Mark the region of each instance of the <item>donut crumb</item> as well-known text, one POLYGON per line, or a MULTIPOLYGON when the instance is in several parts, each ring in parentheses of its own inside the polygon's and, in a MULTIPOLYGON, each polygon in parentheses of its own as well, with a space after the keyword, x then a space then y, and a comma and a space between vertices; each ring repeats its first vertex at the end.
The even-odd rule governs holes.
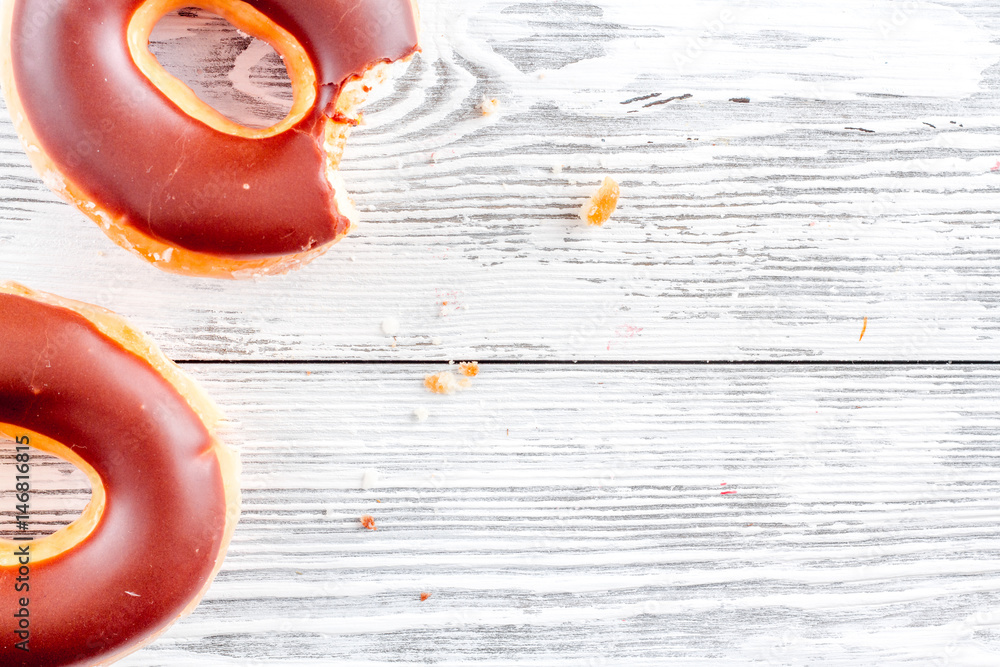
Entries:
POLYGON ((488 98, 484 95, 480 104, 479 108, 484 116, 491 116, 499 110, 500 104, 496 98, 488 98))
POLYGON ((426 593, 421 593, 420 598, 421 602, 423 602, 427 600, 432 596, 430 595, 432 594, 424 592, 426 593))
POLYGON ((451 371, 444 371, 443 373, 425 376, 425 387, 435 394, 450 395, 466 389, 471 385, 470 380, 466 377, 460 377, 451 371))
POLYGON ((377 529, 374 518, 369 515, 365 515, 360 518, 361 525, 366 529, 372 531, 376 531, 377 529))
POLYGON ((589 225, 596 226, 601 226, 609 220, 617 208, 620 192, 619 184, 610 177, 606 177, 598 190, 582 208, 580 212, 581 219, 589 225))
POLYGON ((459 372, 463 375, 470 378, 478 376, 480 370, 478 362, 472 361, 474 362, 464 362, 459 365, 459 372))

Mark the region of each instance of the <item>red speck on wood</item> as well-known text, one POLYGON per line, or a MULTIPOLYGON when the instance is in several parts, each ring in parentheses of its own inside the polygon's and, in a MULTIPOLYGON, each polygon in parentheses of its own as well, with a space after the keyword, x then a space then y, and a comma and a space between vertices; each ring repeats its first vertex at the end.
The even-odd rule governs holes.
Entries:
POLYGON ((428 593, 422 593, 420 596, 420 600, 423 602, 430 598, 432 594, 428 593))
POLYGON ((724 491, 720 494, 723 495, 730 495, 735 494, 738 492, 734 491, 724 491))

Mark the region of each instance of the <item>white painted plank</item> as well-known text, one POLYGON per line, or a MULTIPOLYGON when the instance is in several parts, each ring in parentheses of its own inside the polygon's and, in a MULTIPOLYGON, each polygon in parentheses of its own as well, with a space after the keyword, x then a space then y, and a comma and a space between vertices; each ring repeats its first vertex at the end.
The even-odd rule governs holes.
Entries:
MULTIPOLYGON (((705 0, 680 7, 649 1, 533 2, 444 0, 424 3, 425 51, 352 140, 344 169, 367 222, 322 260, 295 276, 245 284, 223 284, 161 275, 111 245, 95 227, 49 193, 33 174, 5 116, 0 119, 0 262, 4 276, 116 309, 156 336, 171 357, 188 359, 435 359, 456 357, 538 359, 997 359, 1000 231, 996 223, 996 164, 1000 156, 1000 8, 967 0, 938 3, 850 0, 840 4, 705 0), (605 172, 619 177, 625 193, 619 215, 605 230, 583 229, 573 215, 605 172), (501 100, 501 112, 484 119, 475 107, 484 92, 501 100), (387 316, 400 320, 400 336, 389 340, 379 327, 387 316), (651 107, 643 106, 685 93, 694 97, 651 107), (625 100, 658 93, 660 97, 622 105, 625 100), (870 322, 864 341, 858 341, 865 316, 870 322)), ((280 97, 274 59, 264 61, 250 81, 246 54, 234 74, 239 91, 280 97)), ((194 64, 223 77, 243 42, 231 40, 198 56, 194 64)), ((168 64, 190 48, 166 41, 160 47, 168 64)))
POLYGON ((27 488, 29 511, 26 515, 15 508, 22 502, 17 499, 16 477, 16 442, 5 435, 0 435, 0 518, 0 540, 10 541, 17 535, 36 539, 55 533, 81 515, 90 499, 90 484, 85 474, 66 461, 42 452, 29 452, 27 488))
POLYGON ((212 665, 642 665, 753 664, 798 665, 996 664, 1000 656, 997 522, 1000 517, 1000 367, 485 366, 468 391, 447 398, 430 394, 421 385, 425 373, 445 369, 418 365, 188 365, 229 415, 226 438, 243 453, 244 513, 223 571, 200 608, 153 646, 122 663, 126 667, 212 665), (376 517, 377 532, 364 531, 357 520, 366 513, 376 517), (428 409, 426 422, 413 418, 416 408, 428 409))

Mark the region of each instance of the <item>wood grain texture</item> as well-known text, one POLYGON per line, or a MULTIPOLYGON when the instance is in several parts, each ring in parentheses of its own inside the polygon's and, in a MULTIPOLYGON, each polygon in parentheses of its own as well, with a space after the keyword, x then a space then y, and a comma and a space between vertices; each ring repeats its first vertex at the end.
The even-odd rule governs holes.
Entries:
MULTIPOLYGON (((995 224, 1000 82, 1000 9, 970 0, 930 4, 851 0, 834 7, 821 3, 703 1, 679 8, 651 2, 533 2, 442 0, 424 3, 424 52, 375 106, 349 146, 344 171, 367 220, 356 233, 315 265, 291 277, 233 285, 163 276, 111 245, 94 226, 49 193, 32 172, 6 118, 0 121, 0 260, 5 276, 114 308, 160 339, 169 355, 185 359, 779 359, 996 359, 1000 228, 995 224), (617 218, 604 229, 585 229, 575 212, 607 172, 622 181, 623 201, 617 218), (485 119, 476 107, 483 93, 500 99, 501 112, 485 119), (402 324, 394 341, 379 330, 387 316, 402 324), (865 341, 858 342, 864 316, 871 321, 865 341)), ((241 103, 263 99, 246 113, 248 121, 272 118, 281 99, 279 61, 233 32, 220 42, 217 24, 198 21, 165 26, 158 52, 179 73, 204 70, 202 92, 217 103, 230 93, 241 103)))
POLYGON ((1000 659, 997 519, 1000 515, 1000 369, 979 367, 827 368, 485 366, 469 391, 451 397, 432 396, 421 385, 426 366, 188 366, 228 412, 227 436, 242 451, 245 510, 223 571, 202 606, 156 644, 122 663, 126 667, 209 665, 655 665, 672 664, 987 665, 1000 659), (359 516, 374 516, 376 532, 361 529, 359 516), (425 423, 413 418, 417 407, 430 412, 425 423))
MULTIPOLYGON (((0 276, 115 309, 154 336, 173 359, 259 363, 185 363, 230 416, 225 438, 243 454, 244 514, 223 572, 196 613, 122 667, 395 665, 579 667, 689 665, 995 665, 1000 663, 1000 553, 997 546, 1000 366, 794 365, 795 360, 1000 360, 1000 237, 995 193, 1000 173, 1000 7, 970 0, 936 2, 743 0, 665 3, 648 0, 423 0, 424 52, 376 102, 350 144, 343 168, 366 221, 350 238, 304 271, 284 278, 232 284, 165 276, 122 251, 40 183, 0 110, 0 276), (596 365, 486 364, 468 392, 440 398, 422 388, 423 376, 448 366, 399 363, 450 359, 610 362, 596 365), (606 229, 583 229, 575 212, 606 173, 623 183, 623 205, 606 229), (622 360, 736 360, 782 362, 772 366, 627 365, 622 360), (500 100, 500 112, 484 118, 476 107, 484 94, 500 100), (375 533, 359 526, 365 513, 376 518, 375 533)), ((217 107, 255 126, 272 122, 289 99, 279 61, 260 45, 204 15, 169 17, 157 30, 156 54, 217 107)), ((65 465, 39 459, 37 531, 50 532, 81 511, 87 482, 65 465)), ((10 532, 10 486, 0 478, 0 536, 10 532)))

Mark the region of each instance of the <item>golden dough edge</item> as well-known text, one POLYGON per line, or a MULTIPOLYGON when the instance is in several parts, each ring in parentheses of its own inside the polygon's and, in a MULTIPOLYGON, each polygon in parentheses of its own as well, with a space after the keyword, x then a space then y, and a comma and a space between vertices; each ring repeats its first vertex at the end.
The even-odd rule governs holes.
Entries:
MULTIPOLYGON (((70 448, 58 442, 31 430, 0 422, 0 434, 8 436, 13 441, 22 436, 28 436, 32 448, 55 455, 71 463, 86 474, 92 488, 92 496, 90 501, 79 518, 64 528, 46 537, 31 541, 31 556, 34 563, 43 562, 73 548, 89 536, 99 523, 106 505, 106 490, 100 477, 95 470, 70 448)), ((20 545, 12 541, 0 540, 0 568, 12 568, 19 564, 14 548, 20 545)), ((0 291, 4 291, 1 284, 0 291)))

